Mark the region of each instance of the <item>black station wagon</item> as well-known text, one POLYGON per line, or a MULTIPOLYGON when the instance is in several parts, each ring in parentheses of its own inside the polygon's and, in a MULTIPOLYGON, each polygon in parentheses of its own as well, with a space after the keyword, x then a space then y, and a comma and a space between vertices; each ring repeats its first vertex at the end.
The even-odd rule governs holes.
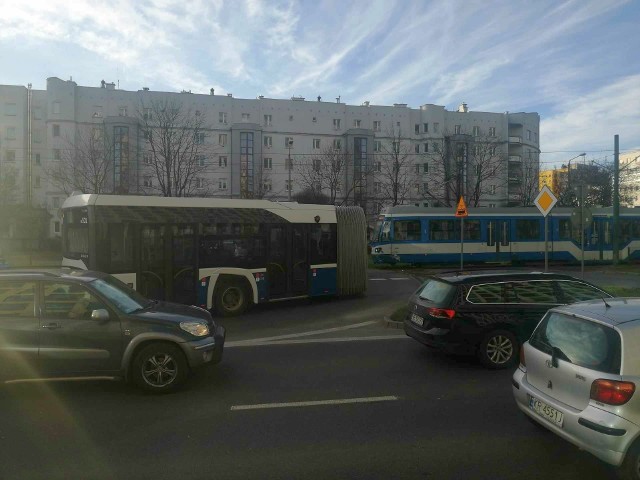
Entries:
POLYGON ((427 280, 410 298, 408 313, 404 321, 404 329, 407 335, 428 346, 452 353, 477 355, 482 364, 490 368, 505 368, 515 364, 521 344, 527 340, 547 310, 559 305, 612 296, 594 285, 567 275, 535 272, 528 273, 509 271, 490 271, 486 272, 448 272, 437 275, 427 280))
POLYGON ((114 277, 104 273, 85 271, 52 273, 28 271, 2 271, 0 275, 0 378, 5 381, 12 381, 37 378, 102 377, 122 377, 132 381, 143 389, 159 393, 173 390, 184 382, 192 369, 205 365, 212 365, 221 361, 225 337, 225 329, 214 321, 209 312, 200 308, 147 299, 114 277))

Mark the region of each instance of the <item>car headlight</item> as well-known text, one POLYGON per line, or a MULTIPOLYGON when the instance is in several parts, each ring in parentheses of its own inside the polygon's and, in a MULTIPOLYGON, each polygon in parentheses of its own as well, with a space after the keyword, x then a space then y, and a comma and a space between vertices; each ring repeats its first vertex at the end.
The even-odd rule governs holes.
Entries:
POLYGON ((205 336, 209 334, 209 328, 207 324, 202 322, 192 321, 189 321, 180 323, 180 328, 185 331, 195 336, 200 337, 205 336))

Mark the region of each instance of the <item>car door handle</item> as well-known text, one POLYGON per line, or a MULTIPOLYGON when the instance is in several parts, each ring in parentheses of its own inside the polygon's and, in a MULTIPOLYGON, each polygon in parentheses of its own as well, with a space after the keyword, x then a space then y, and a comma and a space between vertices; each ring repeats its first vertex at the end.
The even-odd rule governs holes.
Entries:
POLYGON ((62 327, 57 323, 50 323, 46 325, 42 325, 42 328, 45 328, 51 330, 57 329, 62 327))

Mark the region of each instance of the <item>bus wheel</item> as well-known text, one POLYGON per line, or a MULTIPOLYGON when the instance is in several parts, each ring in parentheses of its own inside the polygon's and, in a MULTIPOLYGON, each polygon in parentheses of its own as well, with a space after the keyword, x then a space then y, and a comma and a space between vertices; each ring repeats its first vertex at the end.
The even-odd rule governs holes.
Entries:
POLYGON ((216 287, 214 306, 217 313, 222 316, 234 316, 239 315, 245 311, 248 305, 249 296, 246 288, 241 281, 227 280, 222 280, 222 283, 216 287))

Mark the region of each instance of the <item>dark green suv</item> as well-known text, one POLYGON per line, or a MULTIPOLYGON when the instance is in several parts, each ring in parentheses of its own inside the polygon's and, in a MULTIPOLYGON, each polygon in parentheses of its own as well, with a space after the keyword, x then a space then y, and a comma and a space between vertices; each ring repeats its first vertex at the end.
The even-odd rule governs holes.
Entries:
POLYGON ((88 271, 59 272, 15 271, 0 271, 0 377, 4 382, 35 378, 122 377, 149 391, 161 393, 176 389, 186 380, 192 370, 200 366, 216 364, 221 361, 225 338, 225 329, 214 321, 208 311, 196 307, 156 301, 147 299, 114 277, 104 273, 88 271))

